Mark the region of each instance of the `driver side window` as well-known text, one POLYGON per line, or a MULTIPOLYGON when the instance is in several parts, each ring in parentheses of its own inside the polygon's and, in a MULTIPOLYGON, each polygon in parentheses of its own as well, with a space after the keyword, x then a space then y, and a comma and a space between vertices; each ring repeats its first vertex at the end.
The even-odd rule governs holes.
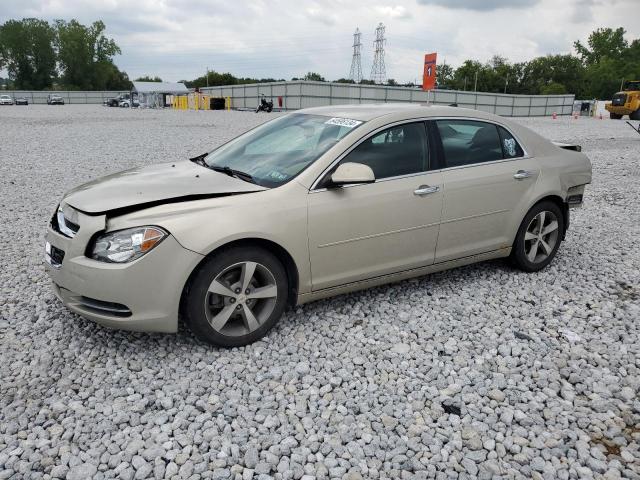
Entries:
POLYGON ((415 122, 392 127, 376 134, 366 139, 345 157, 341 160, 340 164, 349 162, 367 165, 372 169, 377 180, 427 171, 429 167, 429 161, 426 128, 424 122, 415 122))

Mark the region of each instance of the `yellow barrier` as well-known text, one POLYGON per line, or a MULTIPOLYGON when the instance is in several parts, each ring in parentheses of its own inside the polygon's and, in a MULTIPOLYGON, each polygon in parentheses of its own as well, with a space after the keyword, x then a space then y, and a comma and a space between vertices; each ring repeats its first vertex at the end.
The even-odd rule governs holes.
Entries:
MULTIPOLYGON (((211 110, 211 99, 217 97, 210 97, 212 96, 196 93, 189 93, 191 94, 180 96, 173 96, 171 104, 173 109, 182 110, 211 110)), ((229 111, 231 108, 231 97, 225 97, 225 109, 229 111)))

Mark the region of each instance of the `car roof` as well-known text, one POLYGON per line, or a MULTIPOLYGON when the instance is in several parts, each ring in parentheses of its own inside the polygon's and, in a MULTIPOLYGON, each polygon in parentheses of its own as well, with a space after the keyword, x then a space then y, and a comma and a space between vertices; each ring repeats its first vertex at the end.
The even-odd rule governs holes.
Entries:
POLYGON ((381 117, 389 115, 394 117, 394 120, 398 120, 422 117, 469 117, 493 120, 502 119, 499 116, 486 112, 471 109, 449 106, 420 104, 412 103, 373 103, 371 104, 337 105, 307 108, 295 111, 296 113, 320 115, 331 117, 349 118, 354 120, 369 121, 381 117))

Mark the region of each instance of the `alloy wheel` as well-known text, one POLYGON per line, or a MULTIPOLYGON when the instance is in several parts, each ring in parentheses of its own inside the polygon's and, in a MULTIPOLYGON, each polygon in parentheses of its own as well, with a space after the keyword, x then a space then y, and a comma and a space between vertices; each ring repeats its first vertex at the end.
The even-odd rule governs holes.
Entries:
POLYGON ((268 268, 257 262, 246 261, 231 265, 218 274, 211 283, 205 298, 205 312, 208 322, 215 331, 228 336, 239 336, 254 332, 266 321, 272 313, 276 305, 278 293, 275 277, 268 268))
POLYGON ((547 210, 543 210, 534 217, 529 224, 526 230, 524 238, 524 244, 525 255, 529 262, 536 264, 543 262, 552 254, 558 241, 559 227, 558 219, 554 213, 547 210))

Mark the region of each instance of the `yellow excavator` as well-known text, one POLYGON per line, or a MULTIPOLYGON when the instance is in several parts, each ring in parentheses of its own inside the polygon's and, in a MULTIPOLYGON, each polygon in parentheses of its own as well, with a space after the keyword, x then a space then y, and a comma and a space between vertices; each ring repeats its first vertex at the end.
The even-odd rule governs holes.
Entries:
POLYGON ((605 105, 605 109, 610 112, 610 119, 620 119, 625 115, 629 115, 630 120, 640 120, 640 80, 635 80, 633 81, 628 81, 624 83, 622 91, 615 93, 612 98, 612 102, 605 105))

